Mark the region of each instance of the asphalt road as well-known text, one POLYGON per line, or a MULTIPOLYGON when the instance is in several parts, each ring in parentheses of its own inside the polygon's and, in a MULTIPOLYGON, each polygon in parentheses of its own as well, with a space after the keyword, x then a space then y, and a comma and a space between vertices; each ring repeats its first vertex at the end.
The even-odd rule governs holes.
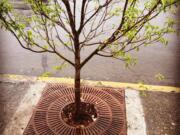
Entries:
MULTIPOLYGON (((125 82, 131 82, 135 83, 138 82, 143 81, 148 84, 168 85, 175 86, 180 86, 180 36, 174 35, 170 35, 166 37, 169 39, 169 46, 165 47, 159 44, 153 45, 145 48, 141 48, 139 52, 133 54, 138 57, 138 64, 130 69, 126 69, 121 61, 116 60, 109 58, 105 58, 97 56, 90 60, 88 64, 82 69, 82 73, 81 75, 83 79, 108 81, 125 82), (159 73, 165 75, 165 80, 161 81, 155 80, 155 75, 159 73)), ((46 53, 42 54, 38 54, 30 52, 21 48, 16 40, 10 33, 0 30, 0 73, 5 74, 17 74, 39 76, 44 72, 49 71, 53 73, 51 76, 62 77, 74 77, 74 69, 70 66, 60 71, 55 71, 51 68, 56 65, 59 65, 62 61, 54 55, 46 53)), ((93 50, 89 48, 88 50, 83 50, 82 55, 82 59, 86 56, 84 55, 88 53, 93 50)), ((162 21, 158 19, 159 23, 162 21)))

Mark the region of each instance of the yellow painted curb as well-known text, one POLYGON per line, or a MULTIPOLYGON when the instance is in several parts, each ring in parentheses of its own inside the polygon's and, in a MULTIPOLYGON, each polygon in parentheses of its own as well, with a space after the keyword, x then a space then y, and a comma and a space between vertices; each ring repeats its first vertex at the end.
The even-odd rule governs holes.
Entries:
MULTIPOLYGON (((180 92, 180 88, 178 87, 166 86, 152 85, 148 85, 132 83, 125 83, 117 82, 101 81, 83 80, 81 80, 81 81, 83 85, 100 86, 115 87, 132 88, 130 89, 141 90, 155 91, 168 92, 180 92)), ((38 77, 22 75, 6 74, 0 74, 0 78, 3 80, 8 81, 6 80, 19 81, 34 81, 41 82, 58 83, 63 83, 72 84, 74 83, 74 79, 72 78, 66 78, 48 77, 38 77)))

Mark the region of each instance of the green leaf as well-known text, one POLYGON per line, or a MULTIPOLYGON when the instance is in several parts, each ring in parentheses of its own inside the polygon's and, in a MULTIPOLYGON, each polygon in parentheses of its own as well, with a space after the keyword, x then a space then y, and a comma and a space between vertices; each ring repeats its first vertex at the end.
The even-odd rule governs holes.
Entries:
POLYGON ((163 7, 164 7, 167 1, 168 0, 161 0, 163 7))
POLYGON ((168 44, 168 42, 165 38, 161 37, 160 36, 159 40, 163 45, 167 46, 168 44))
POLYGON ((164 8, 167 4, 171 4, 176 0, 161 0, 163 6, 164 8))
POLYGON ((136 45, 135 49, 138 53, 139 50, 139 47, 137 46, 136 45))
POLYGON ((135 66, 137 62, 137 60, 134 56, 133 58, 130 54, 125 54, 125 56, 123 58, 125 62, 125 66, 126 68, 130 68, 130 66, 135 66))
POLYGON ((145 84, 144 81, 142 81, 138 82, 138 84, 140 86, 138 86, 140 90, 144 91, 147 90, 148 90, 148 88, 145 84))
POLYGON ((155 78, 159 81, 161 81, 165 79, 165 76, 160 73, 159 73, 155 75, 155 78))
POLYGON ((43 48, 43 49, 48 50, 48 45, 44 45, 43 48))
POLYGON ((53 73, 50 72, 45 72, 39 77, 48 77, 53 73))
POLYGON ((65 63, 60 64, 62 65, 54 66, 53 69, 56 70, 61 70, 66 67, 67 67, 67 63, 63 62, 65 63))
POLYGON ((30 30, 28 30, 27 33, 28 38, 31 39, 32 39, 32 31, 30 30))

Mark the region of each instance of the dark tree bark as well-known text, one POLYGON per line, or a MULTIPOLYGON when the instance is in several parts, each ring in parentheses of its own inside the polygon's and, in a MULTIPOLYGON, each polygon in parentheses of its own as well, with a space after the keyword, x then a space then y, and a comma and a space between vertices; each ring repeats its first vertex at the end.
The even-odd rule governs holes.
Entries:
POLYGON ((81 97, 80 82, 80 70, 77 66, 75 69, 75 85, 74 83, 75 87, 74 85, 75 89, 75 104, 76 108, 75 113, 75 118, 78 118, 79 117, 80 109, 81 97))
POLYGON ((80 51, 79 38, 78 34, 74 34, 76 35, 74 39, 75 53, 75 80, 74 84, 75 92, 75 104, 76 108, 75 113, 75 117, 77 120, 80 114, 80 108, 81 98, 80 81, 81 76, 80 75, 81 65, 80 67, 81 63, 80 56, 80 51))

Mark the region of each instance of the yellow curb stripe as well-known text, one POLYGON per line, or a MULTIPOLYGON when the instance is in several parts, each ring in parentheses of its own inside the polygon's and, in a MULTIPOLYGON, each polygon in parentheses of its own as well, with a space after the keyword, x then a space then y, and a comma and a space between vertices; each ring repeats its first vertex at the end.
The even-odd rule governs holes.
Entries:
MULTIPOLYGON (((168 86, 150 85, 145 85, 133 83, 123 83, 119 82, 101 81, 83 80, 81 80, 82 84, 87 85, 100 86, 115 87, 132 88, 130 89, 141 90, 155 91, 168 92, 180 92, 180 88, 178 87, 168 86)), ((0 78, 7 80, 18 81, 34 81, 43 82, 60 83, 65 83, 72 84, 74 83, 74 79, 72 78, 66 78, 48 77, 38 77, 22 75, 8 74, 0 74, 0 78)))

